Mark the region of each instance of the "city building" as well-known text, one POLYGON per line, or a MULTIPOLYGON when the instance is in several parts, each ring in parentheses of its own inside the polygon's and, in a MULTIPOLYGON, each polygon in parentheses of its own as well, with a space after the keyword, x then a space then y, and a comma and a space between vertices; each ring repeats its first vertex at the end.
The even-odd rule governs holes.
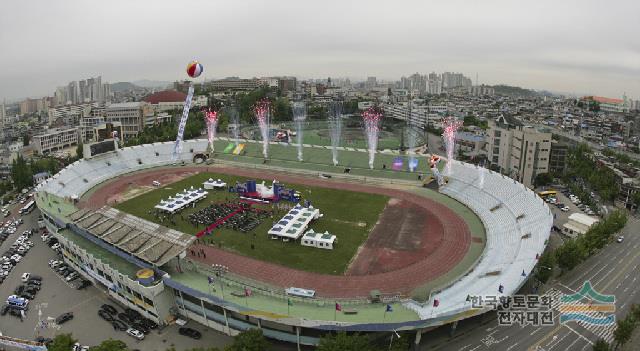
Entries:
POLYGON ((93 141, 98 142, 103 141, 107 139, 113 139, 120 138, 123 133, 122 126, 120 122, 114 122, 112 123, 104 123, 94 127, 93 136, 93 141))
POLYGON ((580 213, 572 213, 568 218, 568 222, 563 225, 563 233, 568 236, 573 238, 586 233, 595 223, 599 222, 599 219, 580 213))
POLYGON ((535 178, 538 174, 549 172, 549 162, 551 150, 551 133, 540 132, 534 128, 524 126, 521 121, 508 114, 503 114, 495 120, 490 120, 487 135, 487 142, 486 147, 488 160, 492 169, 508 175, 529 187, 533 186, 535 178))
POLYGON ((464 76, 462 73, 444 72, 442 75, 443 88, 469 87, 473 86, 470 78, 464 76))
POLYGON ((77 145, 78 141, 78 127, 70 128, 50 129, 43 133, 32 137, 32 141, 31 143, 35 152, 42 155, 57 151, 70 146, 77 145))
POLYGON ((88 103, 81 104, 74 104, 64 105, 48 108, 48 125, 50 126, 56 123, 67 125, 77 125, 83 117, 89 116, 91 114, 92 110, 99 106, 99 105, 88 103))
POLYGON ((171 110, 176 109, 183 109, 187 94, 174 90, 165 90, 150 95, 144 98, 143 101, 149 104, 154 108, 156 112, 162 112, 171 110))
POLYGON ((629 111, 629 107, 627 103, 628 102, 623 99, 609 98, 597 96, 585 96, 580 99, 588 104, 592 104, 597 103, 599 107, 600 111, 620 113, 629 111))
POLYGON ((569 145, 552 140, 551 146, 551 150, 549 162, 549 173, 559 176, 564 174, 566 170, 567 165, 566 164, 567 157, 569 150, 569 145))
POLYGON ((474 96, 482 96, 487 95, 491 96, 495 95, 495 90, 493 87, 482 84, 483 85, 476 85, 468 88, 469 95, 470 94, 474 96))
POLYGON ((140 131, 144 128, 145 116, 153 116, 153 109, 150 104, 143 102, 128 102, 126 103, 120 103, 112 104, 105 108, 104 122, 109 123, 119 122, 122 127, 122 139, 126 140, 132 137, 136 137, 140 131))
POLYGON ((365 88, 369 89, 373 88, 377 86, 377 81, 376 77, 370 76, 372 77, 367 77, 366 83, 365 84, 365 88))
POLYGON ((294 92, 295 91, 297 86, 297 82, 295 77, 279 77, 278 80, 278 87, 282 93, 290 92, 294 92))
POLYGON ((213 89, 222 90, 253 90, 257 88, 263 84, 263 81, 259 80, 255 78, 247 79, 243 79, 236 77, 229 77, 224 79, 216 80, 212 81, 208 83, 213 89))
POLYGON ((551 146, 551 133, 544 133, 530 127, 522 127, 524 128, 514 130, 511 151, 511 177, 529 187, 533 187, 535 179, 537 175, 549 172, 549 162, 551 146))

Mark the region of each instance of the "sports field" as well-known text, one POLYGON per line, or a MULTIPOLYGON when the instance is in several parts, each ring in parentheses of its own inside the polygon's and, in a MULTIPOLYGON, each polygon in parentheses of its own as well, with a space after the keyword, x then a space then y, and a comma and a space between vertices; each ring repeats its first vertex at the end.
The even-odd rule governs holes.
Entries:
MULTIPOLYGON (((311 272, 340 275, 344 273, 359 246, 365 241, 378 220, 390 197, 382 195, 318 187, 285 184, 289 187, 301 192, 303 199, 311 201, 314 207, 318 208, 324 216, 310 225, 313 230, 322 232, 327 231, 337 236, 338 242, 333 250, 326 250, 303 246, 295 242, 285 242, 269 239, 267 233, 274 221, 278 220, 288 211, 269 205, 261 205, 257 208, 274 209, 274 219, 268 218, 252 231, 245 233, 229 229, 216 229, 212 235, 204 237, 205 241, 229 251, 294 268, 311 272)), ((202 187, 202 183, 209 178, 221 179, 228 184, 233 184, 237 181, 243 182, 249 178, 220 174, 203 172, 132 198, 115 206, 118 209, 139 217, 186 233, 195 234, 205 227, 195 227, 187 220, 187 216, 213 203, 218 203, 233 199, 237 196, 224 190, 210 190, 207 199, 197 204, 195 208, 189 208, 174 216, 175 225, 166 220, 161 223, 153 213, 153 208, 161 200, 192 186, 196 188, 202 187)), ((268 184, 274 179, 257 179, 268 184)))

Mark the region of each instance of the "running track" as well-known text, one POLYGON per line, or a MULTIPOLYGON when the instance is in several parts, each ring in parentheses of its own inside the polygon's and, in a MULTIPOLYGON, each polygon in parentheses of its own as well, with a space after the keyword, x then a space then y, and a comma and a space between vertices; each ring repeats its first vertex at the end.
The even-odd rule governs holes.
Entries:
POLYGON ((448 272, 460 262, 468 251, 471 241, 470 231, 464 220, 446 206, 427 198, 394 189, 296 176, 279 173, 239 168, 223 167, 182 167, 174 169, 157 169, 135 173, 117 178, 96 189, 81 205, 97 208, 108 203, 111 198, 124 191, 130 184, 149 185, 153 179, 161 179, 170 175, 174 177, 178 174, 185 175, 206 171, 250 177, 274 179, 289 183, 380 194, 411 202, 422 207, 440 221, 442 233, 433 233, 428 229, 440 226, 428 226, 425 230, 425 240, 440 240, 440 245, 422 259, 394 271, 361 275, 328 275, 302 271, 258 260, 205 245, 196 245, 192 247, 196 253, 201 249, 206 252, 206 259, 191 255, 191 249, 186 251, 191 259, 207 264, 221 264, 227 266, 232 273, 280 287, 296 287, 314 289, 319 296, 333 298, 368 297, 371 290, 377 289, 386 295, 400 294, 407 295, 414 289, 448 272))

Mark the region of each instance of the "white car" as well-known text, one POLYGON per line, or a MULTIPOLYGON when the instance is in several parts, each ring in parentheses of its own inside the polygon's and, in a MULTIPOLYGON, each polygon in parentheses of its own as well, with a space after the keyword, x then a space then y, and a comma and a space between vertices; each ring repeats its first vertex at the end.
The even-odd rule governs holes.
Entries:
POLYGON ((27 273, 23 273, 21 277, 22 282, 27 282, 29 279, 31 275, 30 273, 26 272, 27 273))
POLYGON ((20 261, 22 257, 22 256, 18 254, 13 254, 15 255, 11 256, 11 259, 17 262, 21 262, 20 261))
POLYGON ((564 207, 563 208, 562 206, 561 211, 566 212, 570 210, 570 208, 566 206, 564 207))
POLYGON ((54 250, 56 250, 60 248, 60 244, 58 243, 55 244, 50 247, 54 250))
POLYGON ((126 333, 135 338, 139 340, 143 340, 144 338, 144 334, 141 332, 133 328, 128 328, 130 329, 127 329, 126 333))
POLYGON ((616 241, 619 243, 622 243, 624 240, 624 236, 619 236, 616 241))

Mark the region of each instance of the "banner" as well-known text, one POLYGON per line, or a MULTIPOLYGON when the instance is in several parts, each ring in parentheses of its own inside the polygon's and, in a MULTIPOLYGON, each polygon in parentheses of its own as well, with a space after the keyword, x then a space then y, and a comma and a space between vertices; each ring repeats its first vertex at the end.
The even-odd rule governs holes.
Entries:
POLYGON ((175 147, 174 146, 173 160, 175 161, 178 155, 182 149, 182 142, 184 131, 188 117, 193 95, 194 91, 193 83, 189 87, 188 93, 185 101, 184 106, 183 112, 178 129, 175 147))

